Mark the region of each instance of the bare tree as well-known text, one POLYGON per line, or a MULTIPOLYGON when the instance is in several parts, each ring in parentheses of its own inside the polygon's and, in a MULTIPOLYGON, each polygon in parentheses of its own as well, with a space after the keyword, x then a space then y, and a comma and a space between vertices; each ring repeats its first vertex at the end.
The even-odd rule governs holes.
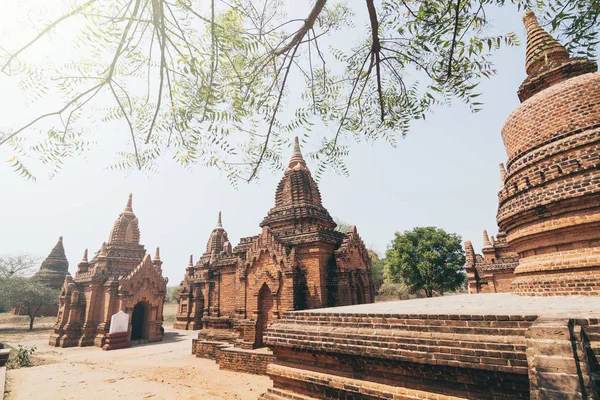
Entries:
POLYGON ((32 276, 38 266, 39 258, 30 254, 22 253, 20 254, 10 254, 0 255, 0 278, 23 277, 32 276))

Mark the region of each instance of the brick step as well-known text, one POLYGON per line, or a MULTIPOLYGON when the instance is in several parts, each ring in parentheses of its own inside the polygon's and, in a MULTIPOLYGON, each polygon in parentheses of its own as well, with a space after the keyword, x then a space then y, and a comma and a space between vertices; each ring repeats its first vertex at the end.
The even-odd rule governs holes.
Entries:
POLYGON ((334 328, 330 330, 312 329, 308 328, 300 329, 296 326, 287 326, 274 323, 266 334, 270 337, 283 337, 292 339, 298 337, 319 337, 324 342, 346 340, 354 342, 367 341, 372 342, 375 337, 377 342, 386 343, 425 344, 453 347, 459 341, 464 343, 464 347, 475 348, 480 348, 492 343, 500 347, 494 349, 513 350, 518 347, 524 350, 526 345, 525 336, 477 335, 462 335, 454 333, 438 332, 414 332, 398 330, 367 330, 334 328))
MULTIPOLYGON (((465 397, 458 397, 452 393, 436 393, 415 389, 371 382, 324 373, 306 370, 275 364, 271 364, 267 370, 274 383, 287 388, 291 385, 302 390, 304 394, 297 400, 328 399, 364 399, 375 400, 383 399, 424 400, 459 400, 465 397), (307 393, 314 397, 307 397, 307 393)), ((271 400, 296 399, 292 397, 284 397, 291 392, 277 388, 273 388, 266 393, 274 396, 264 398, 271 400)))
MULTIPOLYGON (((505 351, 498 351, 493 347, 488 351, 483 343, 478 343, 482 348, 470 352, 462 347, 463 342, 458 339, 453 343, 454 347, 427 346, 421 345, 415 350, 408 350, 400 343, 378 342, 365 340, 358 344, 341 338, 335 341, 321 341, 315 340, 315 336, 307 335, 297 335, 288 338, 280 334, 276 337, 266 336, 266 342, 269 346, 285 348, 292 348, 297 350, 344 354, 367 354, 373 358, 431 364, 456 366, 468 368, 478 367, 487 370, 527 374, 527 362, 525 348, 515 349, 515 345, 505 351)), ((497 344, 488 344, 491 346, 497 346, 497 344)))
POLYGON ((273 388, 269 388, 267 392, 260 395, 258 399, 269 400, 319 400, 318 398, 301 395, 287 390, 277 389, 273 388))
POLYGON ((420 318, 411 319, 389 318, 320 318, 317 320, 295 316, 291 317, 284 317, 280 321, 291 324, 314 326, 341 327, 348 326, 356 328, 377 329, 392 329, 399 328, 417 330, 419 326, 437 327, 489 328, 527 329, 532 324, 532 320, 510 320, 450 319, 420 318))
POLYGON ((431 341, 420 341, 420 344, 404 343, 400 341, 393 343, 374 340, 365 340, 359 341, 339 339, 337 340, 315 341, 313 336, 305 335, 295 335, 291 338, 281 334, 277 340, 285 340, 291 344, 306 343, 309 347, 312 344, 318 347, 327 347, 324 343, 337 347, 362 348, 368 347, 369 349, 374 350, 373 356, 376 356, 379 350, 387 352, 397 353, 408 356, 410 351, 418 355, 424 352, 448 355, 454 355, 459 354, 471 359, 474 362, 480 362, 472 357, 479 357, 522 360, 526 361, 526 350, 525 346, 517 346, 505 344, 489 343, 470 343, 462 341, 457 341, 450 343, 443 341, 429 340, 431 341))
POLYGON ((591 348, 593 352, 597 357, 600 356, 600 341, 591 341, 590 339, 590 348, 591 348))

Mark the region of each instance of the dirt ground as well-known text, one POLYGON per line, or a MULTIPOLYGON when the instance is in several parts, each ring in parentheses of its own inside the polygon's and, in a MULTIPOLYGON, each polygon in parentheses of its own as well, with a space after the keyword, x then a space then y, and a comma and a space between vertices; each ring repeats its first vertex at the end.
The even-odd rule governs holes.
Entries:
MULTIPOLYGON (((8 370, 8 400, 21 400, 37 398, 52 399, 104 399, 108 398, 133 399, 184 399, 195 400, 230 399, 255 400, 272 385, 268 377, 219 370, 217 364, 212 360, 197 358, 191 354, 191 339, 197 337, 197 331, 172 330, 171 323, 165 323, 165 337, 163 342, 143 345, 115 351, 103 351, 95 347, 57 349, 47 344, 55 318, 41 318, 35 322, 34 332, 27 331, 28 317, 15 317, 0 313, 0 341, 15 347, 20 344, 28 347, 36 345, 37 349, 33 367, 8 370)), ((165 320, 170 320, 171 307, 165 310, 165 320)))

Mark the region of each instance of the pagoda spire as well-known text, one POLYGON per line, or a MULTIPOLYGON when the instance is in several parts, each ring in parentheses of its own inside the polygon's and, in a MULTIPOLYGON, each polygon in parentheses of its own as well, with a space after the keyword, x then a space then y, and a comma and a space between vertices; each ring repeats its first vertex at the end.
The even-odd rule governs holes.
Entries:
POLYGON ((189 260, 188 268, 189 267, 193 267, 193 256, 191 253, 189 260))
POLYGON ((87 263, 88 261, 88 249, 86 248, 83 255, 81 262, 87 263))
POLYGON ((492 245, 489 238, 487 231, 488 230, 484 230, 483 233, 483 246, 484 248, 488 247, 492 247, 492 245))
POLYGON ((154 258, 153 262, 154 261, 161 261, 160 256, 160 248, 158 247, 157 246, 154 258))
POLYGON ((506 176, 507 172, 504 163, 499 163, 500 175, 501 184, 501 188, 505 187, 504 186, 504 183, 506 179, 506 176))
POLYGON ((130 192, 127 204, 124 210, 124 212, 133 212, 132 205, 132 195, 130 192))
POLYGON ((552 61, 569 60, 569 54, 565 47, 563 46, 540 26, 536 17, 533 11, 527 10, 522 18, 526 29, 527 35, 526 66, 526 71, 529 76, 534 74, 547 64, 552 61))
POLYGON ((304 167, 306 167, 306 165, 305 161, 301 152, 301 150, 298 137, 296 136, 294 140, 294 149, 289 163, 288 168, 293 168, 299 164, 304 167))
POLYGON ((216 228, 223 228, 222 224, 221 211, 219 211, 218 214, 218 219, 216 228))

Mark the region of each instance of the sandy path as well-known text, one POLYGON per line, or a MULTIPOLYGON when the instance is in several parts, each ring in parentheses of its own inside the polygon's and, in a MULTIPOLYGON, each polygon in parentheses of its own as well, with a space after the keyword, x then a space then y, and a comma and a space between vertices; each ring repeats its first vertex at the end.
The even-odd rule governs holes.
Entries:
POLYGON ((8 371, 9 391, 8 400, 41 398, 48 399, 168 399, 231 399, 254 400, 271 386, 269 377, 251 375, 219 370, 217 364, 211 360, 197 358, 190 354, 191 338, 196 337, 197 332, 181 331, 167 329, 165 339, 162 343, 143 345, 116 351, 103 351, 95 347, 61 349, 52 347, 40 340, 27 340, 27 346, 37 345, 38 355, 53 363, 39 366, 8 371))

